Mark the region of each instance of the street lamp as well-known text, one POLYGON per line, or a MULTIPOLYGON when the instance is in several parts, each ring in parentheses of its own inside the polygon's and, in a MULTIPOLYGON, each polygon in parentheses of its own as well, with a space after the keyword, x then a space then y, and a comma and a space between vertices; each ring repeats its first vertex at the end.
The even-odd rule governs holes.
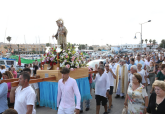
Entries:
MULTIPOLYGON (((141 32, 136 32, 135 35, 134 39, 137 39, 136 34, 139 33, 140 33, 141 36, 141 32)), ((142 36, 141 38, 141 54, 142 52, 142 36)))
MULTIPOLYGON (((152 21, 150 20, 146 21, 148 22, 140 23, 141 27, 141 32, 136 32, 139 33, 141 34, 141 54, 142 52, 142 24, 144 24, 152 21)), ((136 34, 135 32, 135 37, 134 37, 136 40, 136 34)))

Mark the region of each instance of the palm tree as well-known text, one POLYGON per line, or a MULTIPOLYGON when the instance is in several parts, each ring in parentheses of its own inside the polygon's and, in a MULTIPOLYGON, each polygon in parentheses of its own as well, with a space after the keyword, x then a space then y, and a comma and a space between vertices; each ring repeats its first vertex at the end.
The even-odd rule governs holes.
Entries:
POLYGON ((144 41, 142 38, 142 45, 144 41))
POLYGON ((152 40, 151 39, 149 40, 150 44, 150 51, 151 49, 152 45, 151 47, 152 40))
POLYGON ((17 44, 18 48, 18 56, 19 54, 19 44, 17 44))
POLYGON ((87 43, 86 45, 86 51, 87 49, 87 43))
POLYGON ((157 45, 156 44, 156 40, 155 39, 151 42, 153 42, 153 46, 157 45))
POLYGON ((148 41, 147 39, 146 39, 145 38, 146 46, 148 41))
POLYGON ((6 38, 9 43, 10 47, 9 49, 11 52, 11 44, 10 46, 11 37, 9 36, 6 38))
POLYGON ((152 41, 152 40, 150 39, 149 41, 151 45, 152 41))
POLYGON ((9 41, 10 44, 11 38, 10 36, 9 36, 5 39, 7 39, 7 41, 9 41))

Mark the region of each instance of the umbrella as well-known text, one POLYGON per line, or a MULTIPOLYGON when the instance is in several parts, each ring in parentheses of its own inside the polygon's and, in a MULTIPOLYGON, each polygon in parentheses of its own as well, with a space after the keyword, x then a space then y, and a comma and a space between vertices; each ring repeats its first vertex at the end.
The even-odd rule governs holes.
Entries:
POLYGON ((21 65, 21 59, 19 55, 18 64, 20 67, 21 65))

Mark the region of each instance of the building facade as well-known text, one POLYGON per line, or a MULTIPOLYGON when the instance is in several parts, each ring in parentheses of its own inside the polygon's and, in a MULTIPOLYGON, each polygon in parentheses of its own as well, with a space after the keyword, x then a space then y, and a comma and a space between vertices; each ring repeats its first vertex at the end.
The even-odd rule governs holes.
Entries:
MULTIPOLYGON (((10 52, 14 54, 41 54, 45 53, 46 48, 46 44, 14 44, 4 43, 0 42, 0 54, 4 55, 9 52, 10 54, 10 52)), ((52 43, 51 45, 50 43, 50 47, 53 47, 52 43)))

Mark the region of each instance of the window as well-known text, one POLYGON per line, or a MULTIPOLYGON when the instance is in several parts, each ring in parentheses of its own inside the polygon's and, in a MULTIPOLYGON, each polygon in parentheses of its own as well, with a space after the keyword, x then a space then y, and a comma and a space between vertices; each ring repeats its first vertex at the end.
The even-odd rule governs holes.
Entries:
POLYGON ((7 65, 11 65, 14 64, 14 61, 6 61, 7 65))
POLYGON ((4 66, 5 62, 4 61, 0 61, 0 64, 3 64, 4 66))

